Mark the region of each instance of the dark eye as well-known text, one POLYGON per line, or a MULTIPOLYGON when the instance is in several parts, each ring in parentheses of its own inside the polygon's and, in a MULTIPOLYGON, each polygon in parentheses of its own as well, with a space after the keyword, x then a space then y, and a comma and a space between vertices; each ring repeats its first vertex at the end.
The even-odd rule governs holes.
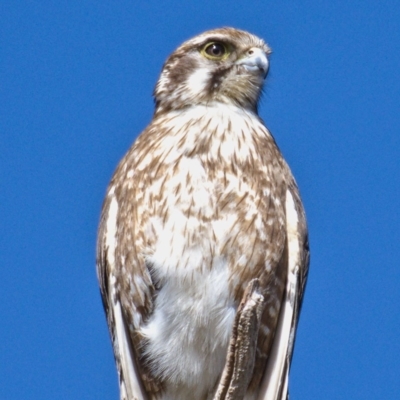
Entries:
POLYGON ((220 60, 226 58, 229 54, 227 48, 223 43, 219 42, 210 42, 212 43, 207 43, 203 48, 202 52, 204 56, 210 59, 216 60, 220 60))
POLYGON ((206 47, 205 52, 209 55, 215 57, 220 57, 224 55, 226 50, 225 49, 224 45, 220 43, 211 43, 206 47))

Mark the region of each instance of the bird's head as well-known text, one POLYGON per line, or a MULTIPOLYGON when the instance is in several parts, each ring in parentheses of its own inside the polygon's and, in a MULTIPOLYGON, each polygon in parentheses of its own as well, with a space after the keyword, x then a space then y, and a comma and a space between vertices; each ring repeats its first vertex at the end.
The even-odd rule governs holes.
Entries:
POLYGON ((208 31, 185 42, 173 53, 167 58, 155 88, 154 94, 156 105, 156 114, 171 110, 176 110, 199 104, 208 104, 217 102, 235 105, 256 111, 258 101, 269 66, 268 57, 271 51, 264 41, 247 32, 231 28, 223 28, 208 31))

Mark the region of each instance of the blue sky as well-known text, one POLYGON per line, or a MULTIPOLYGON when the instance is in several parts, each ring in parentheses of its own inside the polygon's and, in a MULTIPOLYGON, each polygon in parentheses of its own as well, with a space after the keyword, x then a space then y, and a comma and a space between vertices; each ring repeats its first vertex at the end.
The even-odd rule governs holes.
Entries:
POLYGON ((118 399, 116 372, 95 274, 95 240, 100 209, 106 186, 118 161, 151 118, 153 110, 151 94, 165 57, 185 40, 211 27, 230 26, 248 30, 264 38, 273 49, 270 71, 260 113, 277 140, 299 183, 308 216, 312 256, 310 273, 291 372, 291 399, 397 399, 400 391, 399 343, 400 331, 400 177, 400 3, 396 1, 218 1, 56 1, 15 1, 3 1, 0 7, 2 22, 0 29, 0 166, 1 176, 0 229, 0 400, 26 399, 118 399))

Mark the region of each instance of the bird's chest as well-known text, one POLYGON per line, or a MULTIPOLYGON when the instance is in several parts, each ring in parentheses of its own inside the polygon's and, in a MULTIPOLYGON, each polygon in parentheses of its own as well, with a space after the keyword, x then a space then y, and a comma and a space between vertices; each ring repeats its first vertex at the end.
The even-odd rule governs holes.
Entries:
POLYGON ((264 250, 260 239, 267 237, 271 221, 279 225, 279 207, 269 201, 265 191, 271 191, 271 187, 259 188, 251 174, 225 167, 218 171, 209 169, 200 157, 182 157, 176 164, 165 170, 163 175, 153 180, 146 186, 146 193, 143 199, 143 212, 138 214, 143 216, 147 240, 146 248, 143 250, 147 258, 162 276, 162 272, 187 275, 208 271, 223 264, 232 269, 237 266, 246 266, 250 271, 258 262, 257 253, 260 257, 264 250), (251 261, 249 252, 253 252, 251 261), (153 205, 149 210, 148 204, 153 205))
MULTIPOLYGON (((160 280, 166 274, 176 273, 184 278, 196 271, 210 270, 222 263, 230 268, 233 276, 235 270, 248 272, 250 278, 256 268, 261 268, 261 261, 268 250, 266 242, 271 241, 271 234, 283 231, 284 219, 283 205, 278 190, 280 183, 274 179, 279 152, 267 130, 253 114, 231 106, 218 106, 212 107, 198 106, 161 122, 168 133, 161 140, 155 125, 153 141, 138 142, 135 148, 134 182, 135 214, 140 226, 141 239, 136 235, 137 252, 143 255, 157 269, 160 280)), ((245 273, 242 277, 246 281, 245 273)))
POLYGON ((146 259, 154 277, 160 285, 175 279, 185 282, 194 280, 199 274, 207 276, 210 271, 225 269, 230 290, 238 294, 250 279, 271 268, 279 260, 283 248, 285 219, 282 195, 281 169, 279 151, 269 133, 254 115, 233 107, 196 107, 176 117, 161 122, 168 133, 163 137, 159 136, 157 126, 149 132, 152 139, 138 140, 132 154, 133 168, 127 172, 127 178, 132 174, 131 185, 133 203, 132 208, 137 222, 132 226, 135 252, 146 259))

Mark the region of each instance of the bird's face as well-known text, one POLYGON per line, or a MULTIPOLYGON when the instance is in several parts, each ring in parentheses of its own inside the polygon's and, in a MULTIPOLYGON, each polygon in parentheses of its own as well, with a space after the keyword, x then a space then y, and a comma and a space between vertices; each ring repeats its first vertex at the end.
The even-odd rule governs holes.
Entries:
POLYGON ((264 41, 249 33, 231 28, 223 28, 206 32, 184 43, 169 57, 164 65, 154 93, 156 104, 156 114, 171 110, 184 108, 192 105, 205 104, 219 102, 256 110, 258 101, 269 66, 268 57, 271 51, 264 41))

